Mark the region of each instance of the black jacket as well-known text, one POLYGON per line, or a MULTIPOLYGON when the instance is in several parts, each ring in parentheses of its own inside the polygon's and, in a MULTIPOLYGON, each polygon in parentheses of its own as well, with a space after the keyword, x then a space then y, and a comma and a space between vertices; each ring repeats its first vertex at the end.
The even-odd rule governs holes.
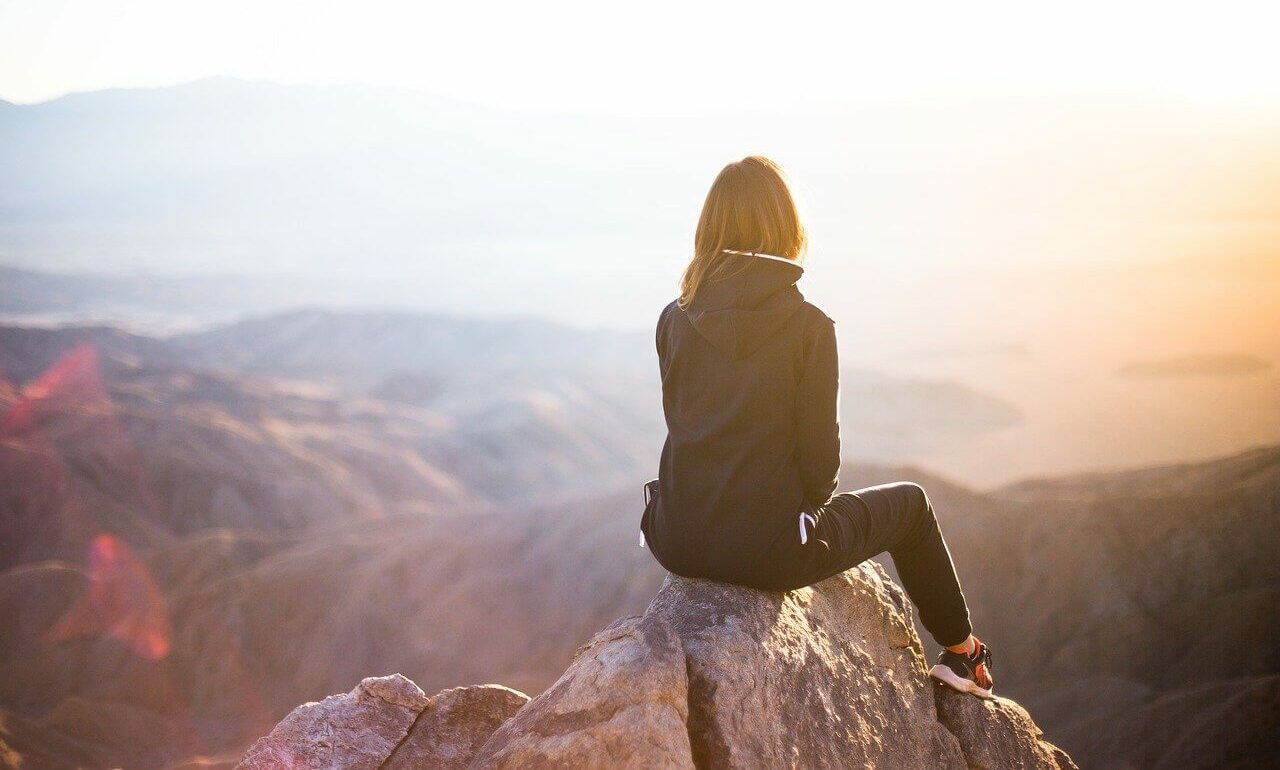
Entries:
POLYGON ((662 566, 677 574, 765 586, 776 563, 798 538, 798 512, 826 505, 836 487, 840 450, 837 414, 838 368, 834 322, 804 298, 795 285, 804 270, 798 264, 760 257, 734 256, 746 262, 743 269, 730 277, 703 285, 686 311, 673 302, 664 309, 658 322, 656 338, 668 435, 661 456, 657 493, 641 519, 647 543, 662 566))

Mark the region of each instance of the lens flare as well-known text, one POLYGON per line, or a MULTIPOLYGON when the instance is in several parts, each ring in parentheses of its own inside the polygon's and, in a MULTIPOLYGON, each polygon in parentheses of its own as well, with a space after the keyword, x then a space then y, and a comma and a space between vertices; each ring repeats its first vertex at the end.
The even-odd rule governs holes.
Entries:
POLYGON ((61 641, 89 636, 108 636, 123 642, 139 657, 149 660, 159 660, 168 655, 171 646, 172 630, 165 601, 145 564, 124 542, 112 535, 104 533, 93 538, 88 547, 89 589, 51 630, 53 640, 61 641))
POLYGON ((91 344, 82 342, 35 378, 22 387, 14 404, 0 418, 0 436, 20 435, 36 427, 42 415, 48 410, 71 405, 100 404, 108 400, 101 379, 97 352, 91 344))

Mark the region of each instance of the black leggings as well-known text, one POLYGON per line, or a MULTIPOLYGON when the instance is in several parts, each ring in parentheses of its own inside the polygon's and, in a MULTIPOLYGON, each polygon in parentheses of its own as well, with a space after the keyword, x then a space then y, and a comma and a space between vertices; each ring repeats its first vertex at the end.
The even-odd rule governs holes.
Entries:
POLYGON ((816 515, 817 525, 806 528, 807 543, 800 545, 798 528, 793 547, 780 562, 786 565, 777 576, 782 587, 792 588, 815 583, 853 567, 886 551, 890 554, 904 588, 919 611, 922 624, 941 646, 958 645, 967 640, 972 630, 968 609, 946 544, 926 492, 917 484, 901 481, 837 495, 816 515))

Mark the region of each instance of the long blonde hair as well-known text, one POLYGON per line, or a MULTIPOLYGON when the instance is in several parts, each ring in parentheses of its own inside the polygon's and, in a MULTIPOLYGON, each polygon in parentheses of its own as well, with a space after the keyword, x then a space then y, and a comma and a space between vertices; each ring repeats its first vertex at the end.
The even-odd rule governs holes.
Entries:
POLYGON ((695 235, 694 256, 681 276, 679 306, 687 309, 703 282, 725 278, 744 268, 746 260, 724 252, 728 250, 768 254, 799 261, 806 250, 807 238, 796 205, 782 170, 772 161, 762 156, 750 156, 724 167, 714 181, 706 197, 695 235))

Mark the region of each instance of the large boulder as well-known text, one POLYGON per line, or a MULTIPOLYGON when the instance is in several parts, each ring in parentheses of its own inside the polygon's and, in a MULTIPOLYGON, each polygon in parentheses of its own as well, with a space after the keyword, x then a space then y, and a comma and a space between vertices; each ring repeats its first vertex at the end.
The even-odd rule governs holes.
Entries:
MULTIPOLYGON (((1068 755, 1045 740, 1025 710, 1008 700, 983 701, 935 687, 927 675, 923 649, 911 621, 911 605, 879 565, 868 563, 811 587, 779 594, 670 575, 644 615, 619 620, 580 648, 568 669, 550 689, 526 704, 509 697, 477 719, 474 707, 455 717, 440 710, 428 729, 414 735, 430 710, 414 697, 406 707, 384 698, 377 704, 354 693, 338 697, 350 716, 345 723, 336 702, 324 710, 325 731, 316 731, 314 718, 302 706, 248 753, 242 767, 268 767, 257 758, 289 758, 291 767, 377 766, 506 768, 545 767, 888 767, 1075 768, 1068 755), (296 742, 300 739, 350 747, 357 724, 367 725, 366 751, 338 764, 331 748, 319 764, 296 742), (370 718, 369 706, 387 712, 384 720, 370 718)), ((482 701, 498 704, 492 693, 482 701)))

